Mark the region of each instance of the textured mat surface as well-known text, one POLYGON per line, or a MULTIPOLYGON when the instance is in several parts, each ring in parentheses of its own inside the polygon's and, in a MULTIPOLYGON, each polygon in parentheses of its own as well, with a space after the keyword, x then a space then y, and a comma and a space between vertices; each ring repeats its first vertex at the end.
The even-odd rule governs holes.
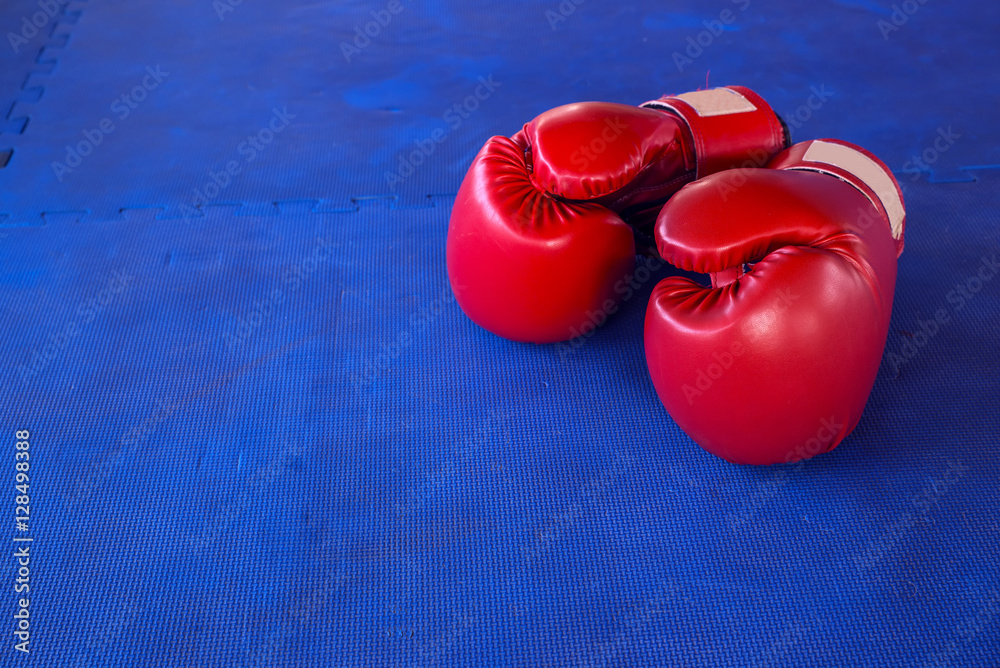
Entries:
MULTIPOLYGON (((986 167, 999 161, 993 80, 998 16, 996 6, 921 4, 883 38, 894 9, 874 2, 818 3, 814 17, 790 3, 506 4, 475 14, 457 4, 181 3, 166 5, 91 0, 66 7, 80 13, 38 100, 14 107, 30 119, 24 134, 1 134, 15 150, 0 174, 0 320, 0 420, 9 448, 0 483, 15 486, 15 430, 30 430, 30 516, 28 531, 6 530, 8 554, 30 544, 30 656, 5 648, 14 666, 995 666, 1000 664, 1000 563, 996 481, 1000 475, 1000 276, 990 275, 1000 242, 1000 173, 986 167), (833 135, 865 144, 897 170, 908 205, 908 229, 885 360, 861 425, 836 451, 800 465, 762 469, 732 466, 699 450, 662 410, 646 371, 640 334, 647 298, 662 270, 580 347, 515 345, 476 329, 459 311, 447 286, 443 251, 451 198, 470 159, 490 133, 509 133, 544 108, 582 98, 631 102, 704 85, 707 70, 712 84, 739 82, 756 88, 790 119, 796 139, 833 135), (60 182, 53 165, 106 118, 115 126, 60 182), (410 174, 400 165, 440 127, 447 134, 410 174), (353 53, 354 28, 381 16, 386 24, 353 53), (934 173, 905 171, 912 155, 931 150, 934 173), (274 137, 249 160, 242 142, 268 128, 274 137), (702 55, 675 61, 706 30, 702 55), (220 186, 230 160, 240 169, 220 186)), ((9 558, 3 634, 14 645, 17 563, 9 558)), ((5 53, 0 101, 19 95, 22 80, 5 68, 38 65, 5 53)), ((4 34, 29 10, 3 8, 4 34)))
POLYGON ((187 215, 184 208, 229 201, 265 206, 276 200, 313 199, 320 209, 351 209, 353 196, 394 196, 404 205, 426 205, 425 195, 454 191, 471 158, 490 134, 511 134, 534 115, 559 104, 588 98, 637 103, 665 93, 736 81, 760 90, 789 122, 797 139, 831 135, 871 147, 893 168, 945 179, 972 179, 961 167, 1000 165, 1000 130, 995 120, 1000 94, 990 83, 1000 50, 1000 6, 983 3, 916 3, 912 15, 865 2, 821 3, 815 15, 806 16, 786 3, 721 2, 710 8, 693 2, 642 6, 506 3, 484 13, 458 2, 370 6, 359 3, 239 3, 182 0, 169 4, 105 1, 68 4, 80 15, 50 74, 44 77, 45 96, 16 104, 15 115, 31 119, 4 174, 0 211, 14 221, 33 222, 44 212, 77 211, 104 220, 129 207, 161 207, 166 215, 187 215), (843 34, 858 36, 848 55, 841 46, 843 34))
MULTIPOLYGON (((6 33, 3 45, 0 49, 0 169, 10 162, 15 144, 28 128, 29 117, 18 106, 39 101, 44 93, 44 78, 52 72, 57 62, 58 49, 65 45, 69 31, 79 16, 78 12, 67 11, 66 0, 42 0, 34 2, 27 0, 10 0, 0 5, 0 28, 6 33)), ((0 225, 7 216, 0 210, 0 225)))

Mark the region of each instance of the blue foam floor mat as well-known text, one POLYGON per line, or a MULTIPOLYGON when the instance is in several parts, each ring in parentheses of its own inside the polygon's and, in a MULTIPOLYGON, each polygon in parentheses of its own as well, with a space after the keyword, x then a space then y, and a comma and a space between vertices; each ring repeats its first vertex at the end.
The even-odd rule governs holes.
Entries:
MULTIPOLYGON (((160 5, 92 0, 65 6, 79 14, 37 101, 14 105, 29 121, 23 133, 0 134, 13 153, 0 175, 1 421, 10 447, 0 481, 13 487, 15 430, 31 431, 31 530, 5 532, 11 555, 30 536, 31 654, 12 649, 17 596, 9 588, 3 629, 12 666, 1000 666, 1000 523, 997 518, 1000 421, 1000 277, 974 281, 1000 248, 1000 181, 993 72, 999 11, 993 6, 924 4, 884 40, 877 21, 892 21, 892 8, 871 2, 818 3, 815 17, 787 2, 618 6, 584 3, 563 17, 558 3, 509 3, 481 13, 450 3, 407 4, 349 63, 338 45, 386 5, 242 3, 219 15, 210 1, 160 5), (865 144, 895 169, 907 199, 908 229, 884 363, 860 426, 837 450, 799 465, 765 468, 733 467, 698 449, 665 414, 647 375, 641 326, 654 277, 581 347, 523 345, 478 330, 459 310, 446 283, 444 244, 452 199, 470 159, 491 133, 509 133, 545 108, 582 98, 634 102, 703 85, 709 69, 711 83, 743 83, 758 90, 788 117, 823 85, 836 92, 793 131, 797 139, 831 135, 865 144), (116 128, 60 183, 51 165, 107 115, 116 128), (727 7, 740 16, 681 72, 671 58, 727 7), (285 107, 296 116, 252 162, 237 147, 285 107), (394 187, 386 176, 439 126, 449 131, 426 161, 394 187), (120 122, 110 107, 158 66, 169 74, 120 122), (502 84, 453 130, 443 116, 491 77, 502 84), (904 166, 949 127, 959 135, 924 172, 904 166), (214 199, 191 201, 232 159, 241 169, 214 199), (919 336, 941 310, 946 317, 932 336, 919 336), (856 47, 844 53, 843 35, 857 35, 856 47)), ((23 79, 4 71, 0 100, 17 98, 23 79)), ((24 15, 19 7, 1 11, 4 33, 24 15)), ((31 59, 10 60, 29 73, 46 38, 39 35, 31 59)), ((11 557, 4 572, 12 589, 18 568, 11 557)))
POLYGON ((923 178, 972 180, 964 167, 1000 165, 1000 132, 994 118, 1000 95, 990 84, 999 49, 1000 7, 984 4, 923 4, 896 29, 891 12, 872 3, 824 3, 811 19, 781 3, 762 6, 739 0, 708 10, 692 2, 671 6, 581 6, 567 16, 546 4, 510 2, 486 14, 452 1, 416 7, 402 2, 398 14, 358 3, 242 3, 224 12, 201 0, 185 0, 161 7, 148 3, 74 2, 66 7, 79 15, 64 47, 45 51, 56 63, 49 75, 35 77, 46 93, 35 101, 15 104, 13 116, 31 119, 26 134, 8 138, 15 152, 3 174, 0 214, 15 222, 34 222, 44 213, 73 211, 97 220, 115 217, 122 208, 156 207, 172 217, 204 204, 237 202, 261 207, 280 200, 311 200, 318 209, 350 209, 352 197, 391 196, 404 205, 424 205, 426 195, 452 192, 486 136, 511 133, 543 110, 572 101, 598 99, 636 104, 664 93, 735 81, 757 89, 788 119, 797 140, 831 135, 872 148, 893 168, 923 178), (366 43, 354 32, 374 20, 370 12, 388 12, 366 43), (840 34, 859 36, 849 59, 841 48, 840 34), (281 130, 266 141, 277 108, 281 130), (240 171, 228 183, 223 173, 231 161, 240 171), (410 158, 421 142, 429 154, 410 158))

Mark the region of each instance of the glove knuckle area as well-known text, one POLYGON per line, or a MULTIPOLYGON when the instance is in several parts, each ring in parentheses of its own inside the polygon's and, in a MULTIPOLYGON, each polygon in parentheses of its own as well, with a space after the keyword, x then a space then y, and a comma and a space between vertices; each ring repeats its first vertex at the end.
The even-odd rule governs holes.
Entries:
POLYGON ((835 330, 849 329, 865 321, 882 321, 880 292, 858 268, 853 259, 828 249, 805 247, 786 247, 773 252, 760 261, 741 279, 730 308, 730 316, 742 320, 741 328, 745 336, 753 336, 762 342, 786 340, 790 337, 797 337, 806 345, 808 341, 826 339, 835 330))
POLYGON ((734 283, 717 288, 708 287, 688 278, 674 277, 665 279, 655 288, 651 299, 656 309, 673 318, 684 318, 688 321, 700 320, 707 324, 720 320, 727 323, 736 320, 762 319, 772 321, 775 328, 783 326, 778 317, 797 318, 803 309, 816 311, 816 318, 826 313, 859 312, 859 317, 883 317, 884 313, 880 287, 864 264, 858 262, 856 257, 837 248, 819 248, 788 246, 773 251, 752 266, 750 270, 734 283))
POLYGON ((684 187, 661 210, 655 230, 658 249, 666 260, 683 269, 705 273, 714 273, 758 260, 783 247, 818 247, 845 230, 837 211, 831 211, 839 197, 848 197, 846 206, 867 205, 867 200, 852 187, 820 174, 761 169, 738 169, 711 175, 684 187))
MULTIPOLYGON (((489 242, 506 246, 513 244, 549 243, 558 239, 560 248, 591 241, 609 244, 607 252, 615 252, 624 247, 634 249, 633 236, 630 228, 610 209, 595 203, 564 201, 538 189, 530 178, 521 148, 510 138, 493 136, 479 153, 463 182, 453 206, 449 231, 449 245, 462 241, 477 247, 489 242)), ((549 245, 547 252, 554 253, 558 248, 549 245)))
POLYGON ((876 375, 888 325, 876 297, 851 264, 835 253, 820 249, 788 248, 776 253, 734 285, 718 289, 704 288, 684 279, 667 279, 646 325, 647 358, 658 393, 675 421, 702 447, 730 461, 751 464, 770 464, 807 458, 834 448, 858 421, 876 375), (718 406, 733 408, 724 421, 718 420, 718 406), (840 427, 824 427, 820 418, 840 427), (715 301, 709 293, 722 294, 715 301))

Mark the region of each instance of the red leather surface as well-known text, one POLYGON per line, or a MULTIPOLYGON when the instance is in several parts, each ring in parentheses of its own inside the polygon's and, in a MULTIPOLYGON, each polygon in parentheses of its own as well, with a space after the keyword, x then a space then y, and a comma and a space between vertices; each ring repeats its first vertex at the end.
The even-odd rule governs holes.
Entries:
POLYGON ((588 321, 586 313, 599 311, 608 299, 614 299, 614 283, 632 272, 635 252, 632 230, 616 214, 599 204, 563 202, 537 189, 529 178, 521 147, 509 138, 492 137, 478 154, 456 197, 447 242, 447 260, 449 279, 459 305, 474 322, 493 333, 512 340, 539 343, 560 341, 576 337, 588 321))
POLYGON ((754 111, 713 116, 702 116, 687 102, 677 97, 669 96, 646 104, 665 108, 682 118, 694 142, 697 159, 696 179, 716 172, 739 167, 764 167, 774 155, 787 147, 787 138, 779 120, 765 100, 753 91, 743 86, 728 86, 724 87, 736 91, 756 107, 754 111))
POLYGON ((735 463, 768 464, 799 460, 833 449, 858 423, 877 373, 888 331, 896 273, 896 247, 885 214, 854 186, 831 175, 793 169, 798 163, 783 153, 774 160, 784 168, 720 172, 685 187, 662 209, 656 227, 657 245, 664 259, 681 268, 702 273, 731 273, 734 268, 753 263, 741 279, 714 289, 680 277, 667 278, 654 289, 646 316, 645 333, 647 362, 656 390, 671 416, 691 438, 708 451, 735 463))
MULTIPOLYGON (((806 159, 806 153, 813 141, 806 141, 798 143, 774 158, 767 166, 772 169, 798 169, 802 170, 821 169, 838 177, 850 183, 861 191, 885 214, 884 206, 878 195, 869 185, 851 173, 839 167, 825 163, 820 163, 806 159)), ((825 139, 825 142, 851 147, 859 153, 872 161, 891 177, 892 171, 878 157, 863 148, 841 140, 825 139)), ((901 255, 904 248, 905 234, 901 233, 895 241, 897 258, 901 255)), ((891 178, 891 182, 900 201, 904 200, 902 192, 895 179, 891 178)))
POLYGON ((652 222, 661 205, 671 195, 694 178, 695 162, 694 146, 689 134, 677 117, 665 112, 612 103, 588 102, 559 107, 543 114, 525 126, 521 135, 531 149, 533 181, 541 190, 565 199, 601 203, 636 224, 635 214, 651 206, 656 209, 648 222, 652 222))
MULTIPOLYGON (((635 250, 632 229, 651 223, 665 200, 695 177, 697 135, 693 137, 681 118, 670 112, 602 102, 587 102, 562 106, 543 113, 511 138, 492 137, 475 159, 464 180, 453 207, 447 245, 448 276, 461 308, 472 320, 489 331, 512 340, 543 343, 573 339, 615 311, 619 295, 613 288, 633 270, 635 250)), ((729 136, 717 131, 714 140, 747 143, 739 134, 747 130, 746 117, 777 126, 776 118, 762 120, 757 114, 735 114, 741 118, 729 136)), ((768 157, 779 149, 770 138, 758 150, 768 157)))
POLYGON ((448 274, 459 305, 472 320, 489 331, 512 340, 545 343, 573 339, 614 311, 619 297, 613 286, 630 275, 634 265, 635 249, 632 229, 618 215, 654 207, 654 214, 665 199, 693 177, 694 158, 690 144, 684 142, 679 119, 663 112, 610 103, 581 103, 559 107, 542 114, 512 138, 494 137, 480 151, 462 184, 453 207, 447 243, 448 274))

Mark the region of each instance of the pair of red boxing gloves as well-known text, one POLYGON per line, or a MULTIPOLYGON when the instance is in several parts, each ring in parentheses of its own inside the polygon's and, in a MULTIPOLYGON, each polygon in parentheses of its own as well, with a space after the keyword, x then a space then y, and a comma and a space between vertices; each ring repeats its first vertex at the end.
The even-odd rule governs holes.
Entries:
POLYGON ((477 155, 457 195, 447 236, 448 277, 462 310, 478 325, 500 336, 522 342, 549 343, 575 338, 596 312, 613 313, 621 296, 619 288, 635 269, 636 240, 651 228, 659 255, 678 269, 710 275, 710 287, 680 276, 665 278, 653 289, 645 319, 645 350, 649 372, 659 397, 677 424, 704 449, 734 463, 767 464, 798 461, 835 448, 858 424, 877 375, 887 336, 905 220, 902 194, 889 169, 868 151, 839 140, 806 141, 789 147, 788 129, 762 98, 745 87, 731 86, 667 97, 639 106, 592 102, 567 105, 542 113, 512 137, 492 137, 477 155))

